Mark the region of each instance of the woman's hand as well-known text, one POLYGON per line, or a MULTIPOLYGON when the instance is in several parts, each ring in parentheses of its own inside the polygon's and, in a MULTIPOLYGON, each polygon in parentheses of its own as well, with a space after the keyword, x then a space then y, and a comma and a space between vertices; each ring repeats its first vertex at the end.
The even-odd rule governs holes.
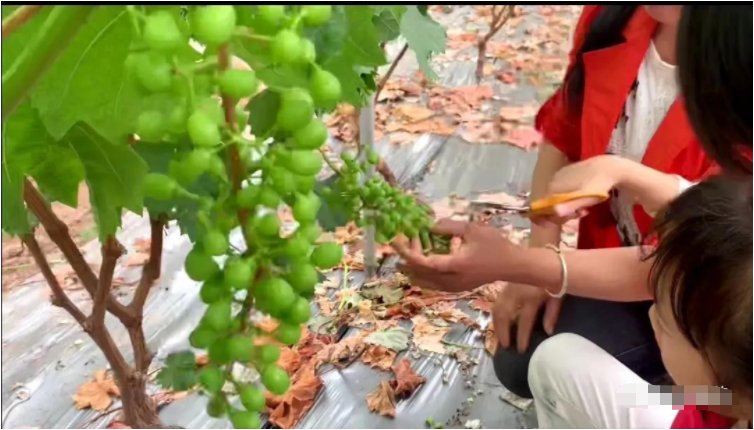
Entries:
POLYGON ((515 344, 518 353, 524 353, 528 348, 532 331, 539 320, 539 310, 544 305, 544 311, 541 316, 544 329, 548 335, 552 335, 559 315, 562 299, 550 297, 544 289, 522 284, 504 284, 492 308, 493 325, 501 347, 507 349, 515 344), (515 327, 515 338, 511 338, 515 327))
POLYGON ((449 291, 465 291, 501 279, 507 263, 514 264, 512 260, 519 248, 503 236, 499 230, 483 225, 446 219, 438 222, 432 229, 433 233, 454 236, 449 255, 424 255, 419 240, 409 242, 405 238, 394 241, 393 247, 406 262, 400 266, 401 271, 412 279, 414 285, 426 288, 449 291))
MULTIPOLYGON (((578 192, 608 194, 611 190, 619 185, 624 178, 626 163, 632 162, 614 155, 603 155, 594 157, 566 166, 555 173, 548 187, 547 194, 578 192)), ((532 218, 532 221, 540 225, 545 225, 549 223, 562 224, 572 219, 584 217, 588 212, 588 208, 601 202, 596 198, 583 198, 556 205, 554 216, 532 218)))

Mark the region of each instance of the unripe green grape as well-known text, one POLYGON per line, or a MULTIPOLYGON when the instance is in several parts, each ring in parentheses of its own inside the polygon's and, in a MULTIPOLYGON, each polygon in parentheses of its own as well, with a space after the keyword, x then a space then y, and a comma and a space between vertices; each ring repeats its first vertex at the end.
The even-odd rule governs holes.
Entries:
POLYGON ((169 90, 172 86, 172 67, 164 56, 152 51, 151 53, 140 55, 135 62, 135 73, 138 80, 143 87, 149 91, 155 93, 169 90))
POLYGON ((261 5, 257 7, 257 14, 262 21, 266 24, 270 26, 277 26, 285 15, 285 6, 281 5, 261 5))
POLYGON ((284 131, 294 132, 298 129, 303 127, 311 121, 314 113, 314 103, 311 95, 305 90, 298 88, 291 88, 282 93, 280 105, 277 115, 277 125, 284 131))
POLYGON ((216 302, 222 299, 227 299, 229 295, 227 290, 223 284, 214 279, 209 280, 205 281, 200 290, 200 298, 203 302, 207 304, 211 304, 216 302))
POLYGON ((210 345, 207 351, 210 361, 221 365, 230 363, 231 359, 230 352, 228 346, 228 339, 218 339, 210 345))
POLYGON ((281 368, 275 365, 267 366, 262 373, 262 382, 271 393, 278 395, 284 394, 287 390, 290 384, 290 380, 288 374, 281 368))
POLYGON ((208 172, 218 178, 227 179, 227 172, 225 163, 221 157, 213 153, 209 160, 208 172))
POLYGON ((319 237, 321 233, 319 226, 315 223, 306 224, 300 225, 296 231, 297 235, 306 239, 311 243, 314 243, 319 237))
POLYGON ((311 175, 307 176, 299 175, 294 175, 295 181, 295 190, 300 193, 304 193, 305 194, 311 192, 314 188, 316 184, 316 177, 311 175))
POLYGON ((310 63, 315 62, 316 58, 316 48, 314 44, 311 40, 307 39, 302 39, 302 63, 310 63))
POLYGON ((185 105, 181 103, 173 107, 170 112, 167 118, 167 122, 169 131, 176 134, 185 132, 186 131, 188 115, 185 105))
POLYGON ((201 326, 197 328, 190 334, 189 339, 190 345, 195 348, 205 349, 214 342, 217 338, 216 332, 209 328, 201 326))
POLYGON ((231 319, 231 300, 220 300, 213 303, 208 306, 203 317, 203 322, 210 328, 219 331, 225 331, 230 327, 231 319))
POLYGON ((240 385, 238 392, 242 405, 249 411, 259 412, 263 410, 265 406, 265 398, 262 391, 251 385, 240 385))
POLYGON ((287 196, 296 190, 295 174, 284 168, 275 168, 269 172, 269 176, 273 187, 280 196, 287 196))
POLYGON ((194 144, 195 145, 201 147, 211 147, 220 144, 221 140, 221 135, 217 124, 205 113, 197 109, 189 118, 187 126, 189 136, 194 144))
POLYGON ((315 118, 314 118, 305 126, 295 131, 293 135, 293 141, 296 147, 300 149, 319 149, 326 141, 328 136, 328 132, 327 128, 323 122, 315 118))
POLYGON ((236 429, 257 429, 261 427, 261 423, 258 412, 246 411, 234 411, 229 414, 230 421, 236 429))
MULTIPOLYGON (((281 323, 275 331, 275 337, 281 342, 286 345, 293 345, 297 343, 300 339, 301 335, 301 329, 299 325, 295 324, 291 324, 281 323)), ((296 302, 295 301, 287 313, 288 315, 296 302)))
POLYGON ((226 412, 228 406, 224 398, 220 395, 212 396, 208 402, 206 411, 208 416, 215 418, 219 418, 223 416, 226 412))
POLYGON ((137 119, 137 127, 136 132, 139 137, 147 141, 159 141, 165 133, 165 117, 160 111, 145 111, 140 114, 137 119))
POLYGON ((271 209, 275 209, 280 205, 281 199, 277 192, 271 188, 267 186, 262 186, 260 190, 258 198, 258 203, 266 207, 271 209))
POLYGON ((278 63, 285 64, 289 64, 301 62, 301 60, 304 55, 304 47, 301 38, 293 30, 283 29, 276 34, 270 42, 270 50, 273 60, 278 63))
POLYGON ((254 72, 250 70, 244 70, 230 69, 223 72, 219 78, 219 85, 222 93, 234 99, 238 99, 251 96, 255 93, 258 85, 258 81, 254 72))
POLYGON ((323 162, 319 152, 310 150, 292 150, 287 165, 288 169, 297 174, 302 175, 316 175, 321 170, 323 162))
POLYGON ((200 42, 209 45, 218 46, 229 41, 236 26, 236 15, 235 8, 230 5, 215 5, 211 6, 203 6, 197 7, 191 17, 191 27, 194 37, 200 42))
POLYGON ((255 349, 254 354, 255 358, 262 364, 271 364, 277 362, 281 354, 280 348, 275 345, 260 345, 255 349))
POLYGON ((279 317, 285 314, 295 301, 296 295, 293 289, 285 280, 278 278, 267 278, 256 286, 254 293, 258 301, 259 308, 274 317, 279 317))
POLYGON ((188 42, 188 38, 183 35, 170 12, 160 10, 151 14, 146 18, 143 30, 143 38, 147 45, 152 49, 169 53, 175 51, 188 42))
POLYGON ((304 263, 294 263, 291 267, 286 276, 287 281, 299 295, 308 296, 314 292, 315 287, 319 280, 319 274, 312 264, 304 263))
POLYGON ((279 219, 276 214, 266 214, 252 219, 254 233, 260 237, 267 238, 277 237, 281 226, 279 219))
POLYGON ((252 339, 242 335, 236 335, 228 340, 228 349, 232 360, 240 362, 248 362, 252 359, 253 346, 252 339))
POLYGON ((203 388, 210 393, 219 393, 225 383, 225 376, 221 368, 211 365, 209 365, 199 371, 198 379, 203 388))
POLYGON ((259 186, 249 185, 241 190, 240 189, 236 196, 236 202, 239 207, 245 209, 251 209, 256 205, 261 189, 259 186))
POLYGON ((187 256, 185 263, 185 271, 190 278, 196 281, 204 281, 210 278, 214 275, 219 272, 219 267, 212 257, 195 247, 187 256))
POLYGON ((152 173, 148 173, 143 180, 143 194, 147 197, 159 200, 169 200, 175 197, 178 185, 176 183, 172 178, 164 174, 152 173))
POLYGON ((340 99, 342 90, 341 85, 337 77, 328 71, 320 69, 316 69, 313 73, 310 79, 309 86, 310 95, 316 106, 324 108, 332 108, 340 99))
POLYGON ((311 26, 319 26, 324 24, 329 21, 332 15, 332 6, 328 5, 306 5, 302 7, 303 20, 305 24, 311 26))
POLYGON ((289 258, 294 259, 308 256, 311 247, 311 243, 304 238, 298 236, 298 235, 294 235, 287 238, 284 245, 283 250, 284 255, 289 258))
POLYGON ((249 286, 253 274, 250 266, 246 261, 239 259, 230 259, 226 264, 224 268, 224 279, 225 285, 233 289, 244 289, 249 286))
POLYGON ((295 219, 301 223, 307 223, 315 221, 319 210, 321 206, 321 202, 318 196, 312 192, 308 194, 300 194, 296 196, 296 200, 293 206, 292 212, 295 219))
POLYGON ((199 148, 189 152, 182 161, 182 167, 188 170, 185 175, 188 177, 198 178, 203 173, 207 171, 210 165, 210 161, 213 156, 211 152, 205 149, 199 148))
POLYGON ((220 103, 216 98, 210 96, 205 98, 197 103, 197 110, 204 112, 217 126, 223 126, 225 123, 225 114, 223 108, 220 103))
MULTIPOLYGON (((302 324, 307 322, 311 317, 311 306, 308 300, 302 297, 298 297, 292 306, 289 310, 285 317, 286 322, 290 324, 302 324)), ((299 330, 299 338, 300 336, 300 328, 299 330)))
POLYGON ((343 256, 343 250, 341 245, 333 242, 326 242, 317 246, 312 253, 311 260, 314 265, 324 270, 329 269, 339 264, 343 256))

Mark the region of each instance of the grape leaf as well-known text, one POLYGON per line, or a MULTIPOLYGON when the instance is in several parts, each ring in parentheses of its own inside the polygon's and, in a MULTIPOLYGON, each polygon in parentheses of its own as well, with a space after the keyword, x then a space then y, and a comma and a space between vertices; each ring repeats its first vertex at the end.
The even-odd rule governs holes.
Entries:
POLYGON ((58 201, 72 207, 77 207, 79 186, 84 177, 84 169, 81 162, 71 148, 56 144, 48 147, 45 154, 45 158, 40 164, 31 168, 30 173, 35 180, 40 190, 51 201, 58 201))
POLYGON ((400 19, 406 10, 406 6, 401 5, 399 6, 374 6, 377 13, 373 19, 373 21, 382 41, 385 42, 391 41, 397 38, 400 34, 400 19))
POLYGON ((388 329, 371 333, 364 340, 366 343, 383 346, 396 352, 400 352, 407 349, 409 340, 409 331, 402 327, 393 327, 388 329))
POLYGON ((317 216, 318 221, 323 230, 328 231, 335 231, 336 228, 347 224, 349 220, 346 207, 343 202, 343 199, 338 196, 334 196, 331 198, 326 198, 322 196, 322 190, 326 187, 331 187, 338 177, 333 175, 315 184, 314 192, 321 198, 322 202, 320 209, 317 216))
POLYGON ((90 192, 90 198, 101 240, 114 233, 121 223, 121 209, 124 207, 140 215, 143 209, 140 183, 147 170, 146 164, 128 144, 113 144, 85 123, 79 122, 71 128, 61 141, 75 152, 83 165, 85 176, 90 192))
POLYGON ((280 103, 280 97, 278 93, 269 90, 265 90, 251 99, 248 105, 249 115, 249 122, 252 133, 256 136, 261 136, 267 134, 275 124, 280 103))
POLYGON ((157 382, 164 388, 179 391, 184 391, 189 389, 197 384, 197 371, 196 358, 194 352, 190 351, 182 351, 167 355, 165 366, 160 371, 157 376, 157 382))
POLYGON ((24 176, 19 166, 10 162, 6 153, 8 146, 4 141, 2 147, 2 181, 3 185, 2 190, 2 229, 9 234, 16 235, 24 234, 29 232, 31 228, 23 199, 24 176))
POLYGON ((332 15, 329 21, 323 25, 318 27, 309 27, 305 32, 305 36, 314 43, 317 56, 317 63, 325 63, 331 58, 340 54, 343 49, 345 39, 348 33, 348 24, 345 11, 345 6, 333 6, 332 15))
POLYGON ((401 33, 405 38, 409 46, 414 52, 421 69, 428 78, 433 79, 438 78, 429 63, 430 57, 434 54, 443 52, 445 48, 446 36, 444 29, 435 21, 421 13, 416 6, 409 6, 405 14, 402 16, 400 24, 401 33))
POLYGON ((56 139, 60 139, 79 121, 85 120, 100 134, 111 140, 123 137, 133 126, 136 113, 134 104, 139 98, 135 88, 125 77, 124 63, 131 44, 133 28, 127 10, 122 6, 97 7, 84 26, 57 61, 51 67, 32 93, 32 99, 51 135, 56 139))
MULTIPOLYGON (((44 22, 52 9, 52 7, 44 7, 25 23, 25 24, 6 36, 2 36, 2 70, 3 74, 13 65, 14 61, 27 46, 32 36, 39 31, 40 27, 44 22)), ((20 6, 10 6, 2 5, 2 18, 4 19, 20 6)))

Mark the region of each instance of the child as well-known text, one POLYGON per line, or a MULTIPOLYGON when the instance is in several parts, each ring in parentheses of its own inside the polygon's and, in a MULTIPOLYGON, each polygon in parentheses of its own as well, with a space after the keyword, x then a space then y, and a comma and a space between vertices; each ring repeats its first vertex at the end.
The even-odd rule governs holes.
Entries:
POLYGON ((646 398, 653 388, 613 357, 586 339, 574 334, 559 334, 543 342, 533 355, 529 370, 529 383, 534 397, 540 427, 653 428, 714 428, 751 427, 752 407, 752 185, 750 180, 716 177, 690 188, 668 206, 660 216, 655 229, 659 243, 648 257, 654 257, 650 277, 656 302, 650 309, 650 318, 666 370, 685 395, 674 408, 666 397, 660 406, 657 398, 646 398), (718 389, 723 395, 706 400, 698 394, 695 403, 693 393, 712 392, 718 389))

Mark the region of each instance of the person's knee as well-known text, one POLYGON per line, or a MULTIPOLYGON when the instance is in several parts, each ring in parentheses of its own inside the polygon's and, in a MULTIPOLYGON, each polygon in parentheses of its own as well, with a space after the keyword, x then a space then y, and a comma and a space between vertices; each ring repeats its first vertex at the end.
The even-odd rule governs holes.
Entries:
POLYGON ((504 387, 518 396, 531 399, 532 395, 528 385, 527 374, 531 353, 520 354, 514 349, 504 349, 498 346, 494 359, 494 368, 496 375, 504 387))
POLYGON ((590 348, 591 344, 588 340, 578 335, 570 333, 562 333, 551 337, 541 343, 533 353, 528 368, 528 385, 534 397, 541 396, 546 391, 545 385, 570 377, 585 363, 574 360, 580 360, 575 351, 582 351, 586 348, 590 348))

